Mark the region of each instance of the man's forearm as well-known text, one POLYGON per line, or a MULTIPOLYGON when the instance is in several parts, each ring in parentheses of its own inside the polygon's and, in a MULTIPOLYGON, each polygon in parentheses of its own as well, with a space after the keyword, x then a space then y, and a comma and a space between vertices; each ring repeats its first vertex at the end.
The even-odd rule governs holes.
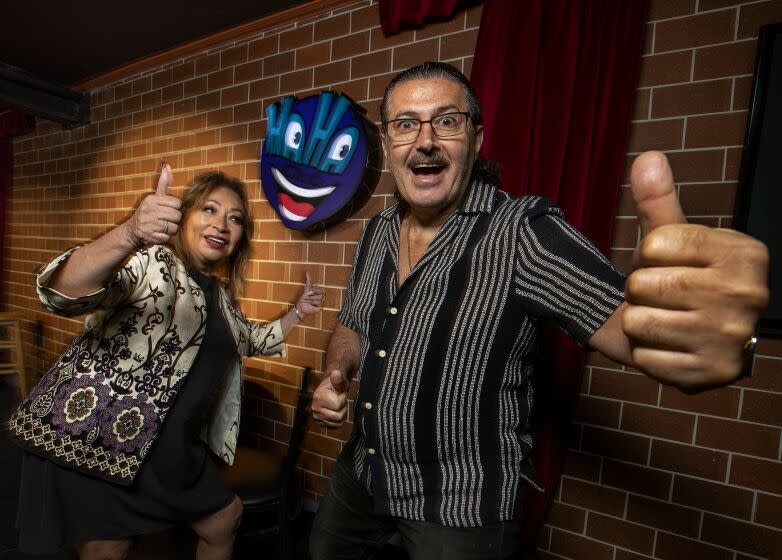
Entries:
POLYGON ((326 356, 326 364, 325 373, 327 374, 333 370, 339 370, 343 375, 347 381, 350 381, 357 370, 360 358, 361 339, 359 334, 339 323, 338 323, 328 345, 326 356))

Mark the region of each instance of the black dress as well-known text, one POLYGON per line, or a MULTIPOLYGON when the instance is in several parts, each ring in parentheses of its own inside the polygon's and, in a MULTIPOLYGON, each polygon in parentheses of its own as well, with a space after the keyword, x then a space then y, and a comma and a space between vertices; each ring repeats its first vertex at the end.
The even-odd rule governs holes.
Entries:
POLYGON ((190 272, 206 294, 207 322, 203 344, 145 463, 131 486, 120 486, 62 467, 31 453, 24 452, 17 519, 20 530, 19 549, 27 553, 49 553, 90 540, 118 539, 161 530, 175 525, 194 521, 228 505, 234 494, 221 479, 216 459, 200 438, 205 410, 227 367, 236 354, 236 347, 219 308, 216 281, 213 277, 190 272))

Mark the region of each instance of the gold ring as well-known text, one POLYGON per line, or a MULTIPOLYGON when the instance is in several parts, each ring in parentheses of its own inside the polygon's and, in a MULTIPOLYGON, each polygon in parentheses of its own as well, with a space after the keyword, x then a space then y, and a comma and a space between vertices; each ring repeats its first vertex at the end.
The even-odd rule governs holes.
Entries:
POLYGON ((757 337, 753 335, 747 339, 743 346, 742 357, 743 366, 739 378, 751 377, 753 365, 755 349, 758 341, 757 337))

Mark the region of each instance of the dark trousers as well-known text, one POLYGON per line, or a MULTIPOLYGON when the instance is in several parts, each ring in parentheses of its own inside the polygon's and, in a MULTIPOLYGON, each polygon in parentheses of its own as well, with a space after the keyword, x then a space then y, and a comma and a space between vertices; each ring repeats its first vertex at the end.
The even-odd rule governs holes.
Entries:
POLYGON ((380 515, 373 512, 372 497, 350 471, 338 462, 328 491, 321 501, 314 521, 310 539, 310 550, 313 560, 360 560, 372 558, 395 532, 399 532, 404 546, 411 560, 501 560, 514 558, 519 548, 520 526, 519 521, 508 521, 470 528, 448 527, 436 523, 410 520, 380 515))

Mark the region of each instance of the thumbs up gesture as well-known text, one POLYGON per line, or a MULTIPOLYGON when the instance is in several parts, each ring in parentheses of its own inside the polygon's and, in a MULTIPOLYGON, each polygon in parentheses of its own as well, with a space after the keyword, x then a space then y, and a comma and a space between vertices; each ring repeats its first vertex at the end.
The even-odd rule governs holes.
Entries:
POLYGON ((658 152, 647 152, 637 158, 632 166, 631 187, 641 225, 643 237, 634 254, 634 271, 628 276, 625 291, 626 306, 622 316, 622 329, 630 344, 632 364, 660 381, 688 388, 729 383, 740 374, 744 365, 744 349, 754 332, 757 318, 768 302, 767 276, 768 252, 764 244, 738 231, 687 224, 676 195, 671 169, 665 156, 658 152))
POLYGON ((295 305, 299 312, 306 316, 313 314, 321 310, 325 292, 324 288, 312 282, 309 272, 306 272, 305 286, 295 305))
POLYGON ((181 201, 178 197, 168 194, 173 178, 170 166, 163 163, 155 192, 143 198, 130 218, 123 224, 128 238, 133 248, 137 249, 151 244, 165 244, 178 229, 182 216, 180 209, 181 201))
POLYGON ((313 394, 311 410, 315 421, 324 426, 331 428, 338 427, 344 423, 347 412, 347 395, 349 383, 341 369, 327 369, 327 373, 313 394))

